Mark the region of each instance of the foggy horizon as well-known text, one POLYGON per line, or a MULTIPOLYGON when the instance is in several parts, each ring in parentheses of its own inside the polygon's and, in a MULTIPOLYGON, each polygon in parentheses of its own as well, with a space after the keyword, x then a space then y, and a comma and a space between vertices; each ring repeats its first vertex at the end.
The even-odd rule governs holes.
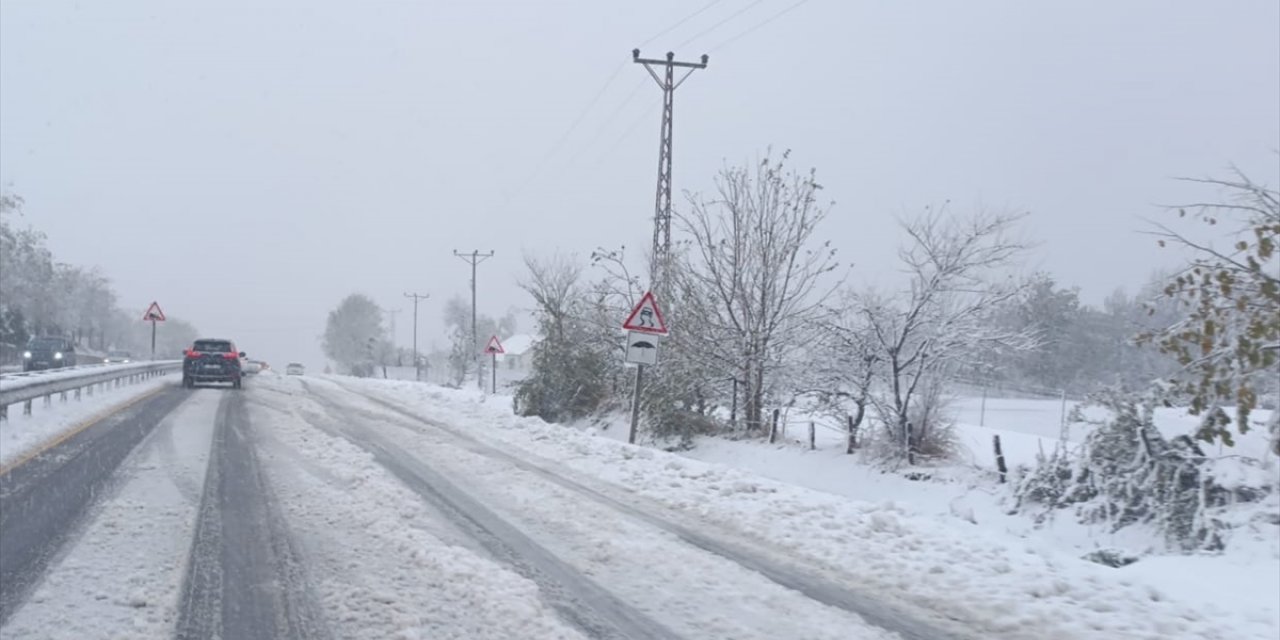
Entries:
POLYGON ((1175 177, 1227 177, 1234 166, 1261 184, 1276 186, 1280 169, 1280 6, 1273 2, 1032 5, 1007 1, 913 9, 888 3, 723 1, 663 34, 705 3, 420 6, 393 2, 358 9, 295 3, 197 8, 154 2, 109 6, 5 1, 0 31, 0 187, 26 200, 19 224, 46 233, 56 260, 102 270, 116 288, 123 309, 140 314, 152 300, 207 335, 232 339, 253 357, 323 366, 319 340, 328 313, 349 293, 365 293, 385 309, 398 309, 396 343, 409 347, 412 305, 403 292, 430 293, 420 308, 419 346, 445 345, 442 310, 453 295, 469 300, 470 267, 452 252, 495 251, 478 269, 480 313, 495 316, 531 305, 517 284, 526 254, 575 253, 585 264, 592 249, 625 247, 637 263, 651 239, 661 91, 630 55, 637 45, 647 57, 710 58, 675 94, 674 204, 685 207, 684 192, 711 192, 717 170, 790 149, 792 169, 815 168, 823 197, 836 202, 823 228, 855 284, 892 285, 901 234, 896 219, 949 201, 952 211, 1028 211, 1020 231, 1036 243, 1024 271, 1044 270, 1095 306, 1119 287, 1133 294, 1153 272, 1182 258, 1141 233, 1171 205, 1212 198, 1216 192, 1175 177))

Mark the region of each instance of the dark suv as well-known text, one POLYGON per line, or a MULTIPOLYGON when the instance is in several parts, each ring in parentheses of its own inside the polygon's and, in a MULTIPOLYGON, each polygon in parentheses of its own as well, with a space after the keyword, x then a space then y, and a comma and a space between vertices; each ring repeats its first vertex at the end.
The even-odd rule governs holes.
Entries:
POLYGON ((76 360, 75 345, 68 339, 57 337, 37 337, 29 341, 23 354, 23 370, 27 371, 75 366, 76 360))
POLYGON ((183 385, 188 388, 194 388, 198 382, 230 382, 234 388, 240 388, 242 379, 241 358, 245 357, 244 352, 238 352, 231 340, 215 339, 203 339, 195 341, 192 347, 186 351, 183 366, 183 385))

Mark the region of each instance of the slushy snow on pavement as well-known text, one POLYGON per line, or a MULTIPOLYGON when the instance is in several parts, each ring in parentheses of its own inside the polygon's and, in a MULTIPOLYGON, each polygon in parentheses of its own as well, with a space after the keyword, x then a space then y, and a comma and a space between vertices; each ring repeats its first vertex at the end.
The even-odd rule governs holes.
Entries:
POLYGON ((923 616, 952 620, 975 632, 1006 638, 1275 638, 1280 629, 1274 607, 1228 610, 1208 603, 1183 600, 1157 586, 1164 572, 1156 571, 1154 576, 1116 570, 1081 560, 1076 553, 1015 532, 980 526, 952 514, 922 513, 906 493, 900 500, 869 502, 803 488, 721 465, 619 442, 576 429, 512 415, 509 398, 394 381, 342 381, 348 385, 466 430, 471 437, 513 448, 584 477, 608 482, 613 490, 634 493, 670 509, 764 544, 780 547, 816 571, 923 616))

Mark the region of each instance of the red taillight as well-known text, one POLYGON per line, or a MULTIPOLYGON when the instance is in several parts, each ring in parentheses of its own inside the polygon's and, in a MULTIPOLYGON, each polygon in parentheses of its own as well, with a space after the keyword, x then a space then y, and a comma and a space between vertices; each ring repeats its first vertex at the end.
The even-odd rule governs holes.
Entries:
POLYGON ((223 356, 226 359, 232 360, 237 359, 238 355, 236 353, 232 352, 233 353, 224 353, 223 356))

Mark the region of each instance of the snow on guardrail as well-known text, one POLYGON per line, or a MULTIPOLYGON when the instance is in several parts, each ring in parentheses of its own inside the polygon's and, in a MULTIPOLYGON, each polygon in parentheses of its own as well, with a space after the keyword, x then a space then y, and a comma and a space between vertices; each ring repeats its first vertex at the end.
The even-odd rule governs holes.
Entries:
POLYGON ((0 377, 0 417, 6 417, 8 405, 27 403, 25 411, 29 412, 31 400, 76 390, 125 378, 139 378, 150 377, 179 369, 183 362, 179 360, 123 364, 88 365, 28 374, 11 374, 0 377))

